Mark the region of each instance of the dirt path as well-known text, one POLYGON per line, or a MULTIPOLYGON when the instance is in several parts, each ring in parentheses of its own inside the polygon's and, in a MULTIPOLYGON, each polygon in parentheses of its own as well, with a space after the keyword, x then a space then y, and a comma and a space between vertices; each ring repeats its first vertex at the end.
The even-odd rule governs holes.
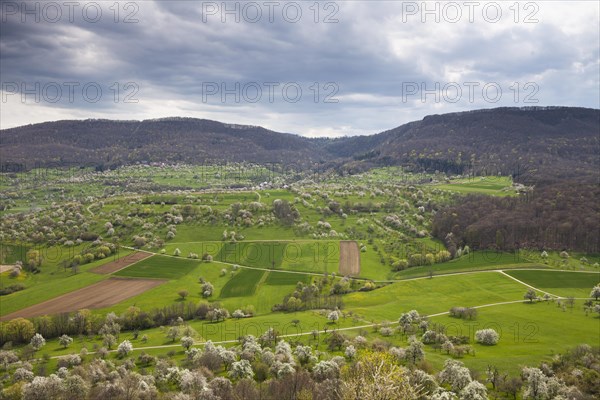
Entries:
POLYGON ((51 299, 1 317, 0 320, 8 320, 20 317, 27 318, 44 315, 58 314, 66 312, 76 311, 84 308, 93 309, 107 307, 118 303, 129 298, 142 293, 165 282, 164 280, 150 279, 132 279, 110 278, 100 282, 51 299))
POLYGON ((340 241, 339 245, 340 247, 339 273, 344 276, 356 276, 360 274, 360 252, 357 241, 340 241))
POLYGON ((0 265, 0 274, 5 272, 10 271, 14 268, 14 265, 0 265))

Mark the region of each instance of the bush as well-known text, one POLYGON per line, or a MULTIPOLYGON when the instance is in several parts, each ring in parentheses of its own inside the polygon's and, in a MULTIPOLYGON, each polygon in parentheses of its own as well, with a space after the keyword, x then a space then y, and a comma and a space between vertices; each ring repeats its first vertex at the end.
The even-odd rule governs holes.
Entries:
POLYGON ((493 329, 491 329, 487 328, 489 329, 484 329, 476 331, 475 336, 477 342, 481 344, 488 345, 495 345, 498 343, 499 339, 499 334, 493 329))
POLYGON ((12 293, 26 289, 24 288, 26 287, 22 284, 18 283, 19 284, 14 284, 2 289, 0 289, 0 296, 12 294, 12 293))
POLYGON ((80 239, 82 239, 84 241, 94 241, 98 239, 99 235, 92 232, 83 232, 82 234, 81 232, 80 239))
POLYGON ((405 269, 408 268, 409 264, 407 260, 405 259, 401 259, 394 262, 392 266, 395 271, 400 271, 405 269))

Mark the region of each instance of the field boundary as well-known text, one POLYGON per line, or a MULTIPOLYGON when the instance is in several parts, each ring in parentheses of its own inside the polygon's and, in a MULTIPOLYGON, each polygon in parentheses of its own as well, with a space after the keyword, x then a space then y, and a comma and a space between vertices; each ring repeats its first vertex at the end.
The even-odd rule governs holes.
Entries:
POLYGON ((137 263, 149 257, 153 256, 153 253, 146 252, 136 251, 118 259, 99 266, 95 267, 88 272, 99 274, 112 274, 137 263))

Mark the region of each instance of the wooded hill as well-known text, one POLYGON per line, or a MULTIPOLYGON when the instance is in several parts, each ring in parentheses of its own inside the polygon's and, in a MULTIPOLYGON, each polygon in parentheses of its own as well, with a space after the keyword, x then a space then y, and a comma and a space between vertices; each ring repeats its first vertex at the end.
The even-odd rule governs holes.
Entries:
POLYGON ((332 139, 320 138, 306 138, 296 135, 276 132, 255 126, 244 126, 191 118, 169 118, 140 121, 91 120, 50 122, 23 126, 0 131, 0 157, 5 171, 11 168, 59 165, 63 163, 109 167, 140 162, 182 162, 198 164, 247 161, 251 162, 293 164, 306 168, 319 164, 331 165, 343 171, 352 173, 375 166, 402 165, 416 171, 441 171, 454 174, 494 174, 511 175, 518 181, 538 185, 566 178, 589 182, 596 180, 600 164, 600 110, 568 107, 538 107, 534 108, 499 108, 430 116, 375 135, 332 139))

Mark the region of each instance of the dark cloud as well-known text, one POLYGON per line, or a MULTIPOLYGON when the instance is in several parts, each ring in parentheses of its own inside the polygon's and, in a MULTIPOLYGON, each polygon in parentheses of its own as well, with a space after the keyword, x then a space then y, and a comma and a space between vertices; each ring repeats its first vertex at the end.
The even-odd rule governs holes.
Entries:
MULTIPOLYGON (((410 6, 422 4, 409 2, 320 2, 318 17, 313 2, 280 2, 270 22, 267 3, 256 2, 263 15, 257 23, 250 22, 257 7, 241 14, 239 24, 230 13, 222 23, 222 2, 161 1, 120 2, 117 16, 113 2, 77 2, 71 22, 66 8, 62 7, 63 17, 52 23, 51 7, 45 16, 42 2, 28 1, 28 11, 40 4, 39 23, 34 12, 21 17, 22 1, 2 3, 0 42, 3 93, 2 128, 64 117, 147 118, 174 115, 214 118, 226 121, 264 125, 273 129, 308 135, 374 133, 429 114, 516 104, 510 88, 515 83, 536 82, 538 104, 573 105, 598 107, 598 4, 566 2, 538 3, 538 24, 514 23, 505 6, 502 21, 491 23, 476 13, 474 22, 451 23, 447 20, 422 22, 422 15, 402 13, 410 6), (465 93, 456 101, 417 94, 403 98, 407 83, 434 89, 437 82, 441 88, 449 82, 463 87, 464 82, 495 83, 503 88, 503 96, 496 104, 488 101, 479 94, 470 100, 465 93), (64 95, 53 104, 44 95, 39 103, 6 93, 23 83, 30 89, 38 82, 42 87, 53 82, 63 85, 64 95), (215 85, 235 88, 236 83, 247 92, 228 94, 223 102, 219 92, 209 96, 202 91, 215 85), (102 87, 102 97, 96 102, 86 100, 79 89, 90 82, 102 87), (300 86, 303 96, 295 103, 281 91, 286 83, 291 91, 300 86), (79 82, 73 101, 69 101, 64 82, 79 82), (292 23, 296 3, 301 5, 302 17, 292 23), (97 4, 102 8, 102 16, 93 21, 97 4), (262 90, 261 101, 255 101, 257 84, 262 90), (269 85, 279 83, 270 100, 269 85), (338 22, 323 23, 328 15, 338 22), (124 102, 127 95, 138 102, 124 102), (288 13, 282 11, 287 3, 288 13)), ((226 7, 244 9, 249 2, 229 2, 226 7)))

